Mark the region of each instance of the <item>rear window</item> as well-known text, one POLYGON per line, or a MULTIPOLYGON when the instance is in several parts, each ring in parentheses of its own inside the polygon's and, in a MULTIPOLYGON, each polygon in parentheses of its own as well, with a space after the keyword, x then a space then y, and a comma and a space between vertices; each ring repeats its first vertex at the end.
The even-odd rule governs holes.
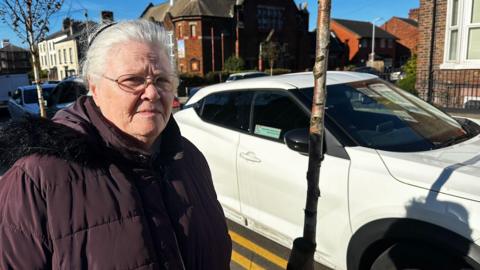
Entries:
POLYGON ((249 127, 249 119, 248 119, 253 92, 245 91, 240 92, 228 92, 212 94, 204 99, 203 108, 201 115, 202 119, 219 125, 231 128, 247 131, 249 127))
MULTIPOLYGON (((37 90, 35 89, 29 89, 23 91, 23 99, 25 104, 31 104, 38 103, 38 99, 37 90)), ((43 95, 44 100, 48 99, 54 88, 55 87, 42 87, 43 95)))
POLYGON ((88 91, 83 83, 75 81, 64 81, 56 86, 50 98, 50 104, 60 104, 71 103, 75 101, 79 96, 86 95, 88 91))

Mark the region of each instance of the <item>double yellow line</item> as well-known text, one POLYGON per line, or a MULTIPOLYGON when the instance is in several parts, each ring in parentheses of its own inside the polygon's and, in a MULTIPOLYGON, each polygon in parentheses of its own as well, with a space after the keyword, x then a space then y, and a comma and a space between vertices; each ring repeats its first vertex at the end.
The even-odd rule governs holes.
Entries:
MULTIPOLYGON (((233 242, 247 249, 264 258, 270 262, 282 268, 282 269, 286 269, 287 265, 287 261, 264 248, 241 236, 233 231, 229 230, 229 233, 231 237, 233 242)), ((264 268, 253 262, 247 258, 235 251, 232 251, 232 261, 233 261, 241 266, 246 269, 258 270, 262 270, 266 268, 264 268)))

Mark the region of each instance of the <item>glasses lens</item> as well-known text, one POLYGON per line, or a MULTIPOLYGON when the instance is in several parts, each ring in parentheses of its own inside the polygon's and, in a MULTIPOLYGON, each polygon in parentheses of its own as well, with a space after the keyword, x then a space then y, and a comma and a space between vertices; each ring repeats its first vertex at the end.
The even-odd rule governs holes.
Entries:
POLYGON ((118 83, 121 88, 126 91, 134 92, 143 90, 145 85, 145 78, 141 77, 142 76, 128 75, 123 75, 118 78, 118 83))
POLYGON ((172 86, 171 79, 168 77, 162 76, 158 76, 154 79, 153 83, 157 90, 162 91, 168 91, 166 92, 172 91, 172 86))

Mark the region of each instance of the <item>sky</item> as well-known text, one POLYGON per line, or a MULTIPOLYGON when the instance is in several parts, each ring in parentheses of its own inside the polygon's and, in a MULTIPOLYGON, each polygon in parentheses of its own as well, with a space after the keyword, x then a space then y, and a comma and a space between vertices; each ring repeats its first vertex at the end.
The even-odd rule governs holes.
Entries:
MULTIPOLYGON (((99 22, 100 10, 109 10, 113 11, 115 20, 138 18, 145 8, 149 3, 158 4, 165 2, 165 0, 99 0, 65 0, 62 9, 51 17, 50 24, 51 33, 61 30, 61 22, 66 16, 81 20, 85 19, 84 14, 85 9, 87 10, 89 19, 99 22)), ((380 18, 375 24, 380 25, 393 16, 402 17, 408 17, 408 10, 419 6, 419 0, 331 0, 332 4, 331 17, 335 18, 370 21, 380 18)), ((8 26, 0 22, 0 39, 10 39, 10 42, 21 47, 27 47, 8 26)), ((294 0, 297 5, 306 2, 310 15, 310 30, 315 29, 317 10, 317 0, 294 0)))

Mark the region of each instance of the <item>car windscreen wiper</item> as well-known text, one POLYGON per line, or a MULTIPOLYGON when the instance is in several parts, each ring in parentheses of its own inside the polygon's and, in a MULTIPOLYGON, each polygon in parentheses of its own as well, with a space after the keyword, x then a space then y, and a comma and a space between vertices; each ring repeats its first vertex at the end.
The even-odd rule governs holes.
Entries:
POLYGON ((463 135, 455 137, 453 137, 445 141, 439 142, 434 142, 434 145, 435 143, 437 149, 457 144, 467 140, 473 137, 468 132, 463 135))

